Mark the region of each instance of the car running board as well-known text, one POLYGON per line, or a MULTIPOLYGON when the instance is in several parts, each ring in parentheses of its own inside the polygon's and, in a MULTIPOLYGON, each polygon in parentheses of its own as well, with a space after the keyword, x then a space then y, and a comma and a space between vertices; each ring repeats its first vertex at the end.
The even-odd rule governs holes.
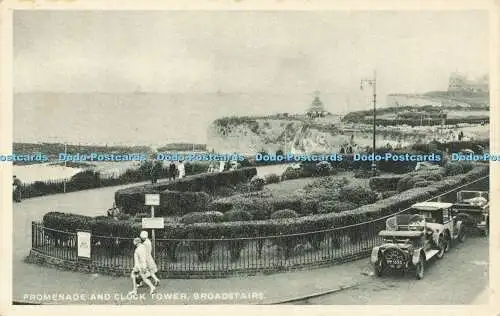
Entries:
POLYGON ((439 250, 432 249, 430 250, 425 252, 426 258, 426 260, 428 260, 434 256, 439 253, 439 250))

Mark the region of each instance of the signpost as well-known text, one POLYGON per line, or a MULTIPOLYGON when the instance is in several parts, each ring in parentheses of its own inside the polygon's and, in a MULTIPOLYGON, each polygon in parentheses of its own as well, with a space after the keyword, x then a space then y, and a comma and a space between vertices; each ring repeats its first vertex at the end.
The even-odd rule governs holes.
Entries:
POLYGON ((87 231, 78 231, 77 234, 77 257, 79 258, 90 259, 91 257, 91 233, 87 231))
POLYGON ((145 194, 145 205, 151 206, 151 218, 142 218, 142 227, 145 229, 152 229, 152 246, 153 258, 155 258, 155 229, 164 229, 164 218, 155 218, 154 207, 160 205, 160 194, 145 194))

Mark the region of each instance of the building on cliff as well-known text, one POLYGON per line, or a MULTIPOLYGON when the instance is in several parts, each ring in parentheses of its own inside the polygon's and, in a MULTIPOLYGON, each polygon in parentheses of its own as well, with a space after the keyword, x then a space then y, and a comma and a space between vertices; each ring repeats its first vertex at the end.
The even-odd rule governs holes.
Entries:
POLYGON ((320 99, 319 96, 319 92, 314 93, 316 94, 314 99, 310 107, 306 113, 307 117, 311 118, 312 119, 322 117, 324 117, 329 114, 325 109, 323 103, 320 99))
POLYGON ((459 91, 476 92, 489 92, 489 76, 486 74, 479 78, 474 80, 470 79, 465 76, 458 73, 452 73, 449 78, 448 91, 453 92, 459 91))

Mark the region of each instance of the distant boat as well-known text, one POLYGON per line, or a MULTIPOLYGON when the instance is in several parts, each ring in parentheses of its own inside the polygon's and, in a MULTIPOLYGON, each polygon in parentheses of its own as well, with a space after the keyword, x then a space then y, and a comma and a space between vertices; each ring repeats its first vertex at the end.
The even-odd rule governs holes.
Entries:
POLYGON ((137 95, 137 94, 141 95, 139 94, 146 94, 146 92, 144 92, 140 86, 138 87, 134 90, 133 94, 137 95))

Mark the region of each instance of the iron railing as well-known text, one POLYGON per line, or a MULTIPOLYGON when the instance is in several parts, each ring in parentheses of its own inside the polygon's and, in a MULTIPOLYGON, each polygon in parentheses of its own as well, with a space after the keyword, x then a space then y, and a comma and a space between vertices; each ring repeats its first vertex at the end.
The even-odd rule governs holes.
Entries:
MULTIPOLYGON (((272 271, 288 270, 294 268, 339 263, 358 259, 369 255, 373 247, 378 245, 383 241, 378 235, 379 231, 385 228, 386 219, 395 215, 407 212, 408 208, 381 218, 353 225, 312 232, 286 235, 244 238, 200 239, 156 239, 155 244, 156 251, 155 256, 159 271, 195 273, 217 273, 272 271)), ((91 262, 93 266, 109 268, 132 269, 134 247, 131 238, 124 238, 100 236, 91 236, 91 262)), ((77 240, 76 233, 60 231, 43 227, 40 223, 32 222, 32 250, 43 255, 67 261, 77 261, 77 240)), ((434 197, 425 201, 436 201, 453 202, 457 191, 466 189, 488 190, 489 184, 488 177, 483 177, 477 180, 434 197)))

